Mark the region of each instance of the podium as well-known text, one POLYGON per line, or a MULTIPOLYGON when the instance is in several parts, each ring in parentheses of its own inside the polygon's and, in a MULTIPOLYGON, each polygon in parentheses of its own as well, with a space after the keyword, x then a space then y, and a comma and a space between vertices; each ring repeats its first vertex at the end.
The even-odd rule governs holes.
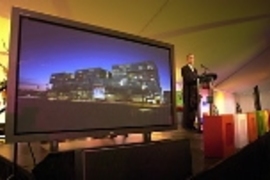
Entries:
POLYGON ((266 110, 264 110, 264 120, 265 128, 266 132, 269 132, 270 127, 269 126, 269 112, 266 110))
POLYGON ((221 115, 217 116, 205 116, 204 123, 204 129, 203 133, 204 137, 204 153, 205 157, 218 158, 222 158, 227 157, 231 155, 235 152, 234 135, 235 130, 234 129, 234 116, 232 115, 221 115))
MULTIPOLYGON (((197 82, 198 94, 200 94, 200 89, 206 89, 208 90, 207 103, 209 103, 209 113, 207 113, 211 116, 215 114, 214 111, 214 82, 217 78, 217 74, 213 73, 206 73, 206 72, 199 76, 198 77, 197 82)), ((201 98, 199 98, 198 103, 198 110, 197 115, 199 130, 200 132, 201 130, 202 123, 201 118, 202 120, 201 113, 201 106, 200 108, 201 103, 200 102, 201 98)))
POLYGON ((248 113, 247 113, 248 133, 248 138, 250 143, 254 141, 258 138, 258 127, 257 123, 256 116, 255 112, 250 112, 248 113))
POLYGON ((205 73, 199 76, 199 85, 198 87, 205 89, 209 90, 208 91, 208 95, 207 100, 210 106, 208 107, 210 107, 209 111, 209 115, 214 115, 213 108, 214 110, 213 104, 214 106, 214 82, 217 78, 217 74, 213 73, 205 73))
POLYGON ((262 136, 269 130, 268 121, 268 117, 266 117, 266 111, 256 111, 257 126, 258 130, 258 136, 262 136))
POLYGON ((268 126, 270 131, 270 110, 269 110, 267 111, 268 115, 267 118, 268 116, 268 126))
POLYGON ((235 147, 238 149, 240 149, 247 145, 249 143, 248 132, 248 118, 247 114, 236 114, 235 117, 235 124, 234 122, 235 128, 235 147))

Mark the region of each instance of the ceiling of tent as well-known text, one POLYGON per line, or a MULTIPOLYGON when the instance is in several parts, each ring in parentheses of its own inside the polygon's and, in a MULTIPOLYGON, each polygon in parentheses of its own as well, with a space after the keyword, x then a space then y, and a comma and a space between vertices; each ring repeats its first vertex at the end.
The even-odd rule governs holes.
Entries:
POLYGON ((176 72, 177 81, 182 81, 179 72, 181 67, 185 62, 185 55, 191 52, 195 54, 196 66, 201 73, 200 64, 204 64, 212 71, 218 73, 219 77, 216 84, 218 88, 228 91, 238 91, 255 85, 270 78, 270 1, 264 0, 248 0, 244 1, 240 0, 220 1, 214 0, 198 1, 176 0, 72 0, 0 0, 0 39, 8 40, 10 11, 12 6, 21 7, 78 21, 96 25, 133 34, 156 39, 174 44, 176 50, 175 54, 176 72))

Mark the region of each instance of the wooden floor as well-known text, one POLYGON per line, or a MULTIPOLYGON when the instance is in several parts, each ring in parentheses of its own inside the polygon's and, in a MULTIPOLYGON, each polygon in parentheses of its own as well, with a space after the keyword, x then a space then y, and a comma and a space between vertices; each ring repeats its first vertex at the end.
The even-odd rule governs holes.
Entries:
MULTIPOLYGON (((217 163, 221 159, 205 159, 203 153, 203 138, 202 134, 191 132, 186 131, 180 128, 177 130, 168 132, 160 133, 153 133, 152 138, 153 140, 170 139, 179 139, 186 138, 190 140, 191 144, 192 158, 193 170, 193 174, 200 172, 208 168, 217 163)), ((59 148, 60 151, 73 150, 75 149, 86 148, 104 146, 121 144, 124 140, 123 137, 118 137, 114 140, 108 139, 101 139, 103 140, 95 139, 84 139, 73 141, 69 141, 60 143, 59 148)), ((20 143, 18 150, 18 165, 29 171, 31 171, 34 166, 34 162, 29 149, 29 144, 25 143, 20 143)), ((49 148, 48 144, 31 143, 31 147, 33 150, 35 159, 38 164, 49 152, 49 148)), ((13 145, 1 143, 0 146, 0 156, 12 162, 13 158, 13 145)), ((137 134, 129 136, 130 137, 124 141, 131 142, 142 142, 142 136, 137 134)))

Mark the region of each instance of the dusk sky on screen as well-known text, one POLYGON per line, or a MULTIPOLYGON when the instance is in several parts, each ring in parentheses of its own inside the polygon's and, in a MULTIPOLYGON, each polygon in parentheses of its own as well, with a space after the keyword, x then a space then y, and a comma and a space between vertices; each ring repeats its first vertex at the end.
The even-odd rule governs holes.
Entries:
POLYGON ((19 69, 19 80, 20 86, 44 87, 49 84, 50 74, 57 73, 63 72, 72 73, 80 69, 95 68, 99 67, 111 71, 113 65, 127 64, 146 61, 151 61, 157 64, 162 90, 170 90, 171 78, 169 63, 169 51, 161 48, 114 38, 77 30, 35 21, 28 19, 23 19, 22 24, 20 53, 19 60, 20 64, 19 69))

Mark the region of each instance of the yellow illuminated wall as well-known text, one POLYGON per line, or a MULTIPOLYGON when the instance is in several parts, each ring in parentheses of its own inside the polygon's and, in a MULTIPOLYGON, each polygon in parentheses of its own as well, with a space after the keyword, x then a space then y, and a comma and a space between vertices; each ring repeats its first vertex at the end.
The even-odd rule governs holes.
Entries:
MULTIPOLYGON (((0 63, 5 67, 7 67, 8 63, 8 54, 7 50, 9 41, 10 21, 8 18, 6 18, 0 17, 0 25, 1 23, 0 30, 0 63)), ((4 73, 2 68, 0 66, 0 81, 3 81, 5 78, 6 80, 6 74, 4 73)), ((0 116, 0 123, 5 123, 5 113, 1 113, 0 116)), ((4 108, 3 100, 1 94, 0 95, 0 109, 4 108)))
MULTIPOLYGON (((0 63, 4 65, 5 66, 7 66, 8 58, 6 50, 6 48, 8 48, 9 39, 10 25, 10 20, 6 18, 0 17, 0 25, 1 23, 0 32, 0 63), (5 42, 6 47, 5 49, 4 44, 5 42)), ((1 77, 2 79, 2 74, 1 77)))
POLYGON ((235 95, 231 93, 222 91, 220 90, 216 90, 214 96, 214 102, 217 108, 218 108, 219 114, 234 114, 236 110, 236 106, 235 95))
POLYGON ((225 93, 221 91, 216 91, 214 96, 215 104, 219 111, 219 113, 223 114, 224 113, 225 105, 225 93))

